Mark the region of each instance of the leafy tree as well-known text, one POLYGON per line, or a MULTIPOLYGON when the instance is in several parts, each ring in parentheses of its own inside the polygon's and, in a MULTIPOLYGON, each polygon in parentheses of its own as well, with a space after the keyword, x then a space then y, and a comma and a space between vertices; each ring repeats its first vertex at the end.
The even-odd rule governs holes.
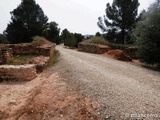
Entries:
POLYGON ((60 44, 60 39, 59 35, 60 31, 60 28, 58 28, 58 24, 55 22, 50 22, 47 26, 47 27, 43 32, 44 37, 51 41, 52 42, 57 43, 55 44, 60 44))
POLYGON ((65 29, 62 31, 61 38, 62 40, 63 38, 64 44, 65 46, 74 47, 75 47, 75 46, 77 42, 76 37, 75 39, 74 34, 70 33, 67 29, 65 29))
POLYGON ((46 24, 48 20, 47 16, 46 16, 41 8, 38 4, 36 4, 35 0, 22 0, 19 6, 11 12, 11 21, 8 25, 5 32, 6 32, 8 40, 12 43, 30 42, 31 42, 32 38, 33 37, 38 35, 41 36, 43 31, 46 27, 46 24))
POLYGON ((98 23, 97 23, 99 27, 100 27, 103 32, 110 32, 115 34, 112 36, 116 41, 116 42, 124 44, 125 40, 126 37, 131 35, 132 32, 135 25, 135 24, 137 17, 138 8, 139 4, 138 0, 114 0, 111 6, 110 3, 107 3, 106 7, 106 16, 104 16, 104 21, 102 17, 97 18, 99 19, 98 23))
POLYGON ((74 33, 74 37, 76 38, 76 43, 75 47, 78 47, 78 43, 83 42, 81 41, 85 38, 84 37, 82 34, 78 33, 74 33))
POLYGON ((156 0, 158 1, 151 5, 147 12, 144 14, 141 20, 142 21, 139 21, 134 32, 134 34, 138 42, 139 47, 138 54, 141 61, 142 62, 149 64, 155 64, 160 65, 160 0, 156 0))
POLYGON ((71 33, 66 29, 65 28, 62 32, 60 37, 62 42, 64 42, 64 46, 66 43, 67 34, 71 33))

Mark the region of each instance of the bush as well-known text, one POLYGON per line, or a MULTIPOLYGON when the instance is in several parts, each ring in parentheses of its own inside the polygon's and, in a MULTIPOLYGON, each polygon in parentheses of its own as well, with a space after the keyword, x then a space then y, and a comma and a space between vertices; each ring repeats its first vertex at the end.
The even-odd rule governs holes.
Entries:
POLYGON ((92 37, 92 38, 82 41, 82 43, 87 44, 97 44, 108 45, 108 40, 107 42, 104 38, 100 37, 92 37))
POLYGON ((153 4, 144 15, 142 20, 138 23, 135 32, 134 30, 134 35, 136 36, 138 43, 139 47, 138 51, 138 55, 140 59, 141 62, 145 62, 144 63, 153 65, 154 64, 160 65, 160 4, 157 2, 153 4))

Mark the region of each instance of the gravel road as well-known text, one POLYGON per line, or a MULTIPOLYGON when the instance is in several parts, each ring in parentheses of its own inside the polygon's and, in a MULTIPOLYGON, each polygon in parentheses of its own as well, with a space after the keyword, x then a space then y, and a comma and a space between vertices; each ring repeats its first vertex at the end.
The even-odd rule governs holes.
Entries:
POLYGON ((134 65, 130 63, 120 61, 101 55, 86 53, 81 52, 74 50, 66 49, 61 46, 57 46, 56 49, 59 50, 61 55, 60 60, 57 65, 53 69, 59 72, 63 75, 68 79, 66 82, 71 85, 76 87, 76 89, 82 93, 86 94, 91 100, 96 101, 100 104, 101 110, 99 114, 107 120, 118 119, 118 120, 123 119, 129 120, 130 119, 138 119, 140 118, 149 120, 156 119, 160 119, 160 73, 143 68, 139 66, 134 65))

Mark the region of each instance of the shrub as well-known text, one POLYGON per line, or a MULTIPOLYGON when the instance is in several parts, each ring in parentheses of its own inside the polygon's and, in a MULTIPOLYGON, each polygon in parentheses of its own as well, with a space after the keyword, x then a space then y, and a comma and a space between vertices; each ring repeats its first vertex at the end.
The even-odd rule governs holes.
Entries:
POLYGON ((141 62, 145 62, 144 63, 153 65, 154 64, 160 65, 160 4, 157 2, 155 2, 148 10, 144 15, 142 20, 138 23, 135 32, 134 30, 134 35, 136 36, 138 43, 139 47, 138 51, 138 55, 140 59, 141 62))
POLYGON ((104 38, 100 37, 92 37, 92 38, 82 41, 82 43, 87 44, 97 44, 108 45, 108 40, 107 42, 104 38))

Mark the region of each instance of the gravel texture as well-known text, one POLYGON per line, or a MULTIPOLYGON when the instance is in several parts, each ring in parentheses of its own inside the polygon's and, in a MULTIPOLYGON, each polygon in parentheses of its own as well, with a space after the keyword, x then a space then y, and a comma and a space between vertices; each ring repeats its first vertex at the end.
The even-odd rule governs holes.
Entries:
POLYGON ((56 49, 60 51, 61 57, 60 55, 60 60, 56 66, 52 69, 58 72, 67 78, 66 82, 71 85, 75 86, 75 90, 88 96, 91 100, 96 101, 100 104, 101 108, 99 112, 104 119, 109 120, 116 119, 120 120, 120 119, 124 120, 135 119, 148 119, 146 120, 159 119, 157 116, 158 113, 160 117, 160 73, 143 68, 139 66, 134 65, 130 63, 120 61, 101 55, 85 53, 74 50, 69 49, 65 49, 62 45, 56 47, 56 49), (154 116, 145 117, 151 114, 154 114, 154 116), (143 114, 140 117, 139 114, 143 114), (133 115, 134 113, 137 117, 133 115))

